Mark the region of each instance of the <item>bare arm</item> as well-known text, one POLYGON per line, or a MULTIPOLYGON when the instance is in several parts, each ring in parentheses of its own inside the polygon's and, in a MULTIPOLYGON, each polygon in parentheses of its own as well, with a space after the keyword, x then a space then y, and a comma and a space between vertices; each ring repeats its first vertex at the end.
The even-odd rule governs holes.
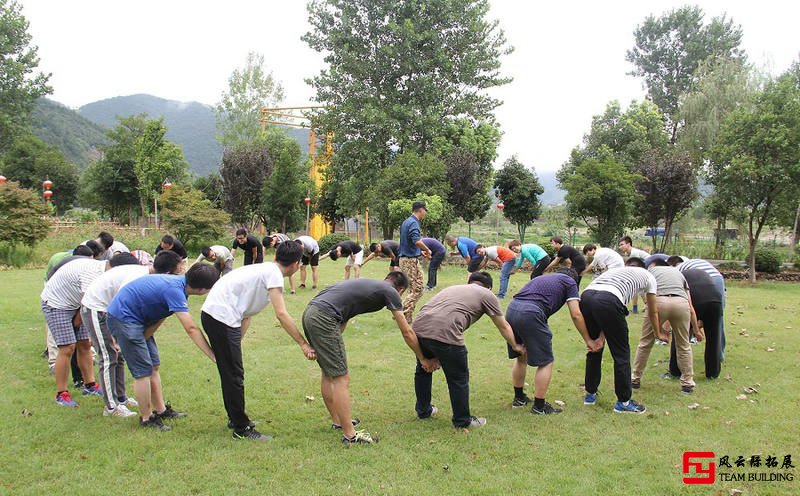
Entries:
POLYGON ((374 253, 370 253, 367 257, 362 260, 362 266, 366 265, 369 261, 375 258, 376 258, 376 252, 372 252, 374 253))
POLYGON ((285 305, 283 294, 281 288, 271 288, 268 291, 271 302, 276 315, 281 325, 286 332, 300 347, 303 353, 307 359, 312 360, 316 359, 316 355, 315 351, 303 337, 299 331, 294 321, 287 311, 285 305))
POLYGON ((252 259, 254 263, 257 258, 257 246, 255 246, 251 248, 252 259))
POLYGON ((401 332, 402 336, 409 348, 413 351, 423 368, 428 372, 432 372, 438 368, 435 363, 436 362, 425 357, 422 352, 416 335, 410 325, 408 324, 402 311, 398 310, 392 310, 392 316, 401 332))
POLYGON ((195 323, 189 312, 175 312, 176 316, 179 320, 192 341, 214 362, 216 362, 214 354, 211 348, 199 328, 195 323))
POLYGON ((153 336, 153 335, 163 323, 166 319, 162 319, 145 328, 144 336, 146 340, 147 339, 148 339, 153 336))
POLYGON ((665 341, 669 341, 669 336, 664 333, 661 329, 659 318, 657 305, 656 294, 652 293, 646 293, 646 299, 648 311, 648 317, 650 321, 652 326, 657 332, 659 338, 665 341))
POLYGON ((560 257, 556 256, 551 262, 545 269, 544 272, 548 272, 560 263, 561 259, 560 257))
POLYGON ((492 321, 511 348, 519 354, 525 354, 526 350, 524 344, 517 343, 514 336, 513 331, 510 325, 506 320, 503 315, 490 316, 492 321))
MULTIPOLYGON (((429 248, 423 243, 421 239, 415 242, 415 245, 421 249, 422 253, 425 258, 431 258, 432 253, 431 252, 429 248)), ((394 255, 392 255, 393 260, 394 259, 394 255)))

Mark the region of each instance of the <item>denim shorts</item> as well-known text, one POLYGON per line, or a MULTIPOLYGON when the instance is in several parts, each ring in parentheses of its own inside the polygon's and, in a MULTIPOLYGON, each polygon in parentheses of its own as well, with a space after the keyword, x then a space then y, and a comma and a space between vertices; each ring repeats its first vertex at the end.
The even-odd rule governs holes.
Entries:
MULTIPOLYGON (((517 300, 513 300, 509 303, 506 313, 506 319, 512 327, 516 342, 526 345, 528 366, 544 366, 554 361, 552 346, 552 333, 547 322, 547 317, 541 308, 536 303, 517 300)), ((514 358, 521 356, 508 345, 508 358, 514 358)))
POLYGON ((126 323, 115 318, 107 313, 107 326, 119 345, 132 376, 136 379, 152 376, 153 367, 159 365, 160 361, 156 342, 152 336, 145 341, 144 334, 145 326, 135 323, 126 323))

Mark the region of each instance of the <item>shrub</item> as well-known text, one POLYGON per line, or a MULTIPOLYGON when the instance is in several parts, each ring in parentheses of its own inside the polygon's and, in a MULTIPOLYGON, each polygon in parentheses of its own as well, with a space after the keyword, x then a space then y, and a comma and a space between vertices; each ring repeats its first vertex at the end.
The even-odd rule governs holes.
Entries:
POLYGON ((324 236, 319 239, 318 243, 320 247, 320 254, 325 253, 329 251, 338 243, 346 240, 350 240, 350 237, 342 233, 332 233, 324 236))
POLYGON ((49 210, 33 191, 19 187, 18 183, 10 181, 0 185, 0 241, 10 246, 19 245, 33 246, 47 236, 50 228, 50 223, 46 216, 49 210))
POLYGON ((85 223, 96 222, 100 220, 100 216, 97 212, 90 209, 82 208, 73 208, 64 213, 63 217, 67 218, 72 219, 80 223, 85 223))
POLYGON ((755 251, 755 267, 757 272, 772 273, 779 273, 781 269, 782 259, 780 254, 778 251, 762 248, 755 251))
POLYGON ((0 243, 0 266, 22 267, 32 258, 33 248, 29 246, 21 245, 9 245, 5 243, 0 243))
POLYGON ((181 240, 187 248, 196 249, 204 245, 210 245, 228 234, 231 218, 229 214, 214 207, 210 201, 206 199, 202 193, 196 190, 188 190, 178 187, 173 187, 161 195, 161 202, 162 206, 161 217, 164 227, 181 240))

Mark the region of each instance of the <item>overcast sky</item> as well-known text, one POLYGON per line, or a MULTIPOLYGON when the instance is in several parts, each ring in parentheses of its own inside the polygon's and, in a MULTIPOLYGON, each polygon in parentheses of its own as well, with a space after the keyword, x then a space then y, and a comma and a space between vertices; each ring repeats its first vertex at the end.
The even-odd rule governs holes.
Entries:
MULTIPOLYGON (((323 58, 299 39, 309 29, 304 0, 239 0, 217 1, 139 0, 126 2, 103 0, 21 0, 41 60, 40 69, 52 73, 53 99, 72 107, 115 96, 143 93, 180 101, 197 101, 212 105, 218 101, 232 70, 243 65, 249 50, 264 53, 267 66, 284 85, 287 105, 306 105, 312 102, 313 92, 303 80, 319 71, 323 58)), ((657 15, 688 3, 677 1, 592 1, 548 2, 512 0, 492 0, 491 16, 498 19, 515 51, 503 60, 503 71, 515 81, 493 92, 505 102, 495 113, 504 133, 497 165, 514 153, 527 165, 538 170, 556 170, 588 130, 592 116, 603 112, 608 101, 618 99, 626 106, 631 100, 644 98, 641 81, 625 74, 632 69, 624 54, 633 44, 632 31, 650 14, 657 15)), ((743 46, 752 61, 776 74, 786 69, 800 52, 800 1, 755 0, 699 1, 708 18, 725 13, 744 29, 743 46)))

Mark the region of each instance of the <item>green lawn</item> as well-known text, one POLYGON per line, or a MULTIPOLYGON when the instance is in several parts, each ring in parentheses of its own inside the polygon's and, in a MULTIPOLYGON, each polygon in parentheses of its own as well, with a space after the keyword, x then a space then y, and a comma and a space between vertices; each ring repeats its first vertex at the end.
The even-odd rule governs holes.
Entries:
MULTIPOLYGON (((43 318, 39 310, 42 270, 0 271, 4 295, 0 303, 0 327, 3 331, 0 414, 3 440, 0 444, 0 494, 46 494, 66 491, 81 495, 118 493, 163 494, 458 494, 608 494, 616 492, 639 495, 727 494, 734 487, 746 494, 800 494, 800 482, 718 482, 709 486, 683 485, 680 459, 684 451, 714 451, 717 456, 777 456, 792 455, 794 464, 800 465, 798 370, 799 347, 797 309, 800 296, 799 285, 762 283, 755 287, 731 284, 728 291, 727 354, 720 379, 711 383, 701 376, 694 396, 681 396, 677 382, 658 378, 666 368, 667 347, 654 348, 641 389, 633 396, 649 408, 643 416, 613 414, 613 373, 607 352, 598 406, 582 405, 583 346, 564 309, 551 318, 556 361, 549 399, 565 401, 564 414, 545 418, 511 407, 510 365, 502 338, 485 318, 467 332, 472 377, 471 400, 473 414, 488 417, 488 426, 466 432, 451 428, 449 400, 442 373, 435 374, 434 401, 441 413, 430 421, 415 420, 413 384, 414 360, 387 311, 356 318, 345 332, 352 377, 353 410, 365 429, 382 439, 378 445, 343 448, 332 429, 319 393, 319 371, 279 327, 270 308, 256 318, 244 344, 248 411, 273 441, 259 444, 230 439, 215 367, 187 338, 175 319, 170 319, 158 333, 166 398, 190 417, 174 421, 171 433, 139 430, 134 419, 102 418, 100 398, 77 398, 81 405, 76 411, 54 404, 54 383, 40 354, 44 347, 43 318), (759 392, 738 401, 746 386, 756 386, 759 392)), ((343 263, 324 260, 321 267, 322 285, 341 279, 343 263)), ((298 320, 312 293, 309 289, 287 297, 290 312, 298 320)), ((440 277, 440 287, 465 281, 462 268, 445 268, 440 277)), ((364 267, 366 277, 382 277, 388 264, 379 260, 364 267)), ((631 346, 636 347, 642 315, 631 315, 631 346)), ((795 473, 796 469, 762 469, 729 469, 733 472, 795 473)), ((511 295, 527 281, 526 274, 512 276, 511 295)), ((202 297, 192 297, 189 303, 198 322, 202 297)), ((702 344, 695 348, 695 371, 702 371, 702 344)))

